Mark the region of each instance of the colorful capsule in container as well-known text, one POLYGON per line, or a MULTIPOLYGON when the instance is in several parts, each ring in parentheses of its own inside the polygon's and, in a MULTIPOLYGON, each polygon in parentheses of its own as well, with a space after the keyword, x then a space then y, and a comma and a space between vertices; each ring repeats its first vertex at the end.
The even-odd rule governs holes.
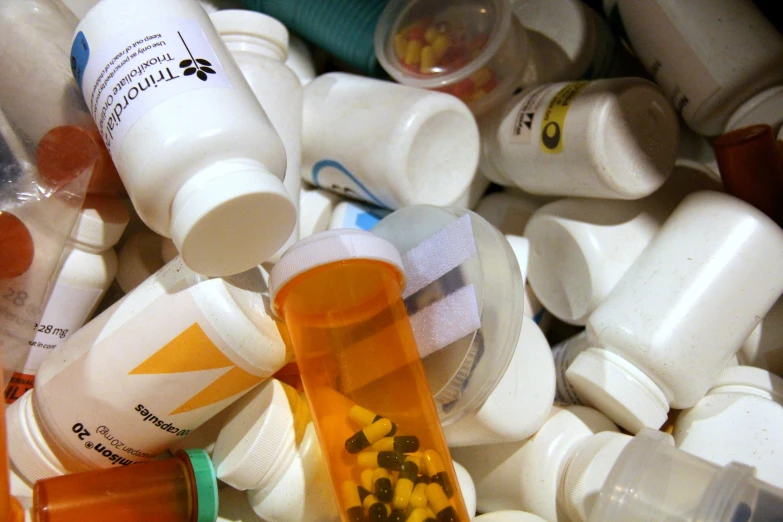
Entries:
MULTIPOLYGON (((402 510, 409 520, 414 510, 404 511, 393 504, 398 483, 407 481, 412 487, 422 472, 428 450, 441 458, 433 469, 448 476, 448 484, 456 484, 456 478, 404 304, 401 297, 405 281, 399 253, 389 242, 366 232, 352 229, 337 229, 312 236, 292 245, 275 266, 270 277, 270 293, 275 311, 286 324, 332 485, 343 485, 336 495, 342 519, 349 522, 399 520, 402 510), (372 445, 378 443, 391 449, 373 450, 372 445)), ((455 488, 447 502, 457 516, 454 520, 467 522, 469 517, 459 489, 455 488)), ((427 499, 425 491, 422 497, 426 509, 427 499)), ((424 511, 425 520, 432 514, 424 511)))
POLYGON ((398 82, 415 87, 434 89, 457 96, 479 115, 507 100, 527 67, 530 56, 527 34, 511 11, 510 2, 503 0, 477 0, 445 3, 441 0, 391 0, 382 14, 376 29, 375 40, 376 55, 383 68, 398 82))

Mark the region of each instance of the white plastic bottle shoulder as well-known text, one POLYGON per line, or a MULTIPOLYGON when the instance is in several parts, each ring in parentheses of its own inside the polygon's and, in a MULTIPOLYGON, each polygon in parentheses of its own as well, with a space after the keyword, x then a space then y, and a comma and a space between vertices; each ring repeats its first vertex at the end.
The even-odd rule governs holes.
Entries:
POLYGON ((145 462, 162 452, 282 367, 289 355, 267 308, 266 286, 260 268, 227 278, 206 279, 187 269, 177 257, 134 290, 76 332, 40 365, 35 388, 8 408, 8 435, 11 461, 28 482, 65 473, 145 462))
POLYGON ((703 135, 714 136, 723 133, 730 115, 744 102, 768 87, 783 82, 783 38, 753 3, 742 0, 728 0, 717 2, 702 0, 683 2, 672 0, 654 0, 646 2, 619 0, 619 10, 625 30, 638 57, 691 128, 703 135))
POLYGON ((507 104, 481 122, 482 150, 480 168, 490 180, 502 185, 518 187, 533 194, 556 196, 577 196, 616 199, 639 199, 652 193, 664 183, 674 165, 677 153, 678 125, 676 115, 656 84, 640 78, 618 78, 607 80, 542 85, 524 90, 507 104))
MULTIPOLYGON (((519 510, 528 511, 548 520, 566 520, 561 515, 565 506, 558 506, 558 498, 569 462, 583 445, 599 432, 617 432, 617 428, 607 417, 595 410, 579 406, 564 408, 554 406, 546 422, 532 437, 522 441, 451 449, 452 456, 467 469, 475 481, 478 503, 477 507, 479 512, 489 512, 503 510, 519 510)), ((586 499, 590 488, 585 488, 584 493, 586 499)))
POLYGON ((506 371, 484 404, 475 412, 443 428, 447 443, 451 447, 470 446, 522 440, 534 434, 546 420, 550 412, 555 392, 555 372, 550 348, 543 333, 530 317, 524 316, 522 327, 513 357, 506 371))
POLYGON ((783 378, 783 297, 781 297, 761 320, 757 326, 743 344, 738 354, 739 361, 743 365, 764 369, 783 378))
POLYGON ((279 137, 203 9, 195 0, 170 0, 162 4, 155 0, 103 0, 90 10, 78 26, 70 53, 73 73, 140 218, 154 231, 173 240, 185 263, 196 272, 216 276, 233 274, 252 268, 272 256, 290 236, 296 224, 296 208, 282 182, 286 165, 285 151, 279 137))
POLYGON ((304 238, 319 232, 322 232, 328 229, 334 208, 343 200, 337 194, 318 188, 314 188, 310 186, 303 186, 301 190, 300 201, 299 205, 300 211, 299 217, 300 237, 304 238))
POLYGON ((284 64, 293 71, 299 79, 302 85, 305 86, 316 77, 316 69, 312 55, 307 45, 303 40, 292 34, 289 34, 289 50, 288 57, 284 64))
POLYGON ((783 454, 780 450, 780 433, 783 433, 783 379, 766 371, 751 367, 738 366, 722 370, 707 394, 692 408, 682 411, 675 422, 673 435, 678 448, 721 466, 736 461, 756 468, 756 477, 779 487, 783 487, 783 454))
MULTIPOLYGON (((284 184, 298 211, 301 185, 301 149, 303 90, 299 79, 284 63, 289 52, 289 34, 284 24, 267 15, 249 10, 223 10, 212 13, 210 17, 215 27, 283 142, 287 159, 284 184)), ((290 245, 299 239, 299 222, 286 242, 268 261, 275 262, 290 245)), ((259 141, 259 147, 264 143, 259 141)))
POLYGON ((17 399, 20 393, 8 395, 16 379, 22 379, 24 383, 16 383, 16 392, 22 392, 32 387, 35 375, 43 360, 83 325, 92 314, 113 280, 117 270, 117 257, 112 247, 119 239, 130 217, 120 201, 92 196, 86 199, 63 253, 64 261, 53 287, 48 301, 40 320, 35 326, 36 334, 30 342, 30 350, 22 368, 18 368, 6 393, 6 402, 17 399))
POLYGON ((628 431, 635 433, 645 426, 658 429, 664 422, 669 407, 680 409, 692 407, 705 395, 717 376, 727 365, 756 325, 783 292, 783 231, 763 213, 736 198, 722 193, 703 191, 686 197, 605 300, 590 316, 586 326, 591 347, 577 356, 565 374, 579 396, 603 412, 628 431))
POLYGON ((119 264, 116 276, 117 282, 124 293, 129 293, 177 255, 176 250, 171 240, 149 231, 142 230, 129 237, 118 253, 119 264))

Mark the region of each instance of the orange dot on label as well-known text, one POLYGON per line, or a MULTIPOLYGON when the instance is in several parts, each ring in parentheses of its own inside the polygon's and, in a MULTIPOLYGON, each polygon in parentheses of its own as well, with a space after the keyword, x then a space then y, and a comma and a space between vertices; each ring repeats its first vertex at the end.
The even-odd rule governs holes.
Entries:
POLYGON ((12 214, 0 210, 0 279, 8 279, 20 276, 26 272, 32 264, 34 253, 34 246, 32 237, 28 229, 21 220, 12 214))

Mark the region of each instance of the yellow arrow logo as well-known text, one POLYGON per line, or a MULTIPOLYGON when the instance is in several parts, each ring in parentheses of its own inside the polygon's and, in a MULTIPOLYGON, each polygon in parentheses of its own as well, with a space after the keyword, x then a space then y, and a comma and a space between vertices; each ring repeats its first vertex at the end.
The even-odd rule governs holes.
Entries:
POLYGON ((187 412, 213 404, 247 390, 265 379, 249 373, 235 365, 209 338, 197 323, 189 327, 131 371, 128 375, 172 374, 225 368, 229 370, 169 414, 170 415, 187 412))

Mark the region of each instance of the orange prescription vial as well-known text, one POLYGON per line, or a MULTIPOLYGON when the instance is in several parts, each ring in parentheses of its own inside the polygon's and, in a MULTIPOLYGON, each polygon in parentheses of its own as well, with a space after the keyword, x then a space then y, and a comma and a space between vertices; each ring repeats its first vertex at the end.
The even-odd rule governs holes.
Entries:
POLYGON ((133 465, 73 474, 40 480, 34 485, 32 516, 32 522, 81 522, 102 520, 116 522, 214 522, 217 516, 218 503, 216 478, 213 466, 207 453, 199 449, 191 449, 177 452, 173 458, 133 465))
POLYGON ((431 486, 426 505, 438 522, 465 522, 469 520, 402 298, 405 281, 400 254, 391 243, 362 230, 336 229, 308 237, 289 248, 271 272, 269 287, 274 310, 286 324, 343 522, 373 522, 377 520, 409 520, 415 509, 408 494, 393 494, 402 472, 407 482, 426 482, 431 486))

